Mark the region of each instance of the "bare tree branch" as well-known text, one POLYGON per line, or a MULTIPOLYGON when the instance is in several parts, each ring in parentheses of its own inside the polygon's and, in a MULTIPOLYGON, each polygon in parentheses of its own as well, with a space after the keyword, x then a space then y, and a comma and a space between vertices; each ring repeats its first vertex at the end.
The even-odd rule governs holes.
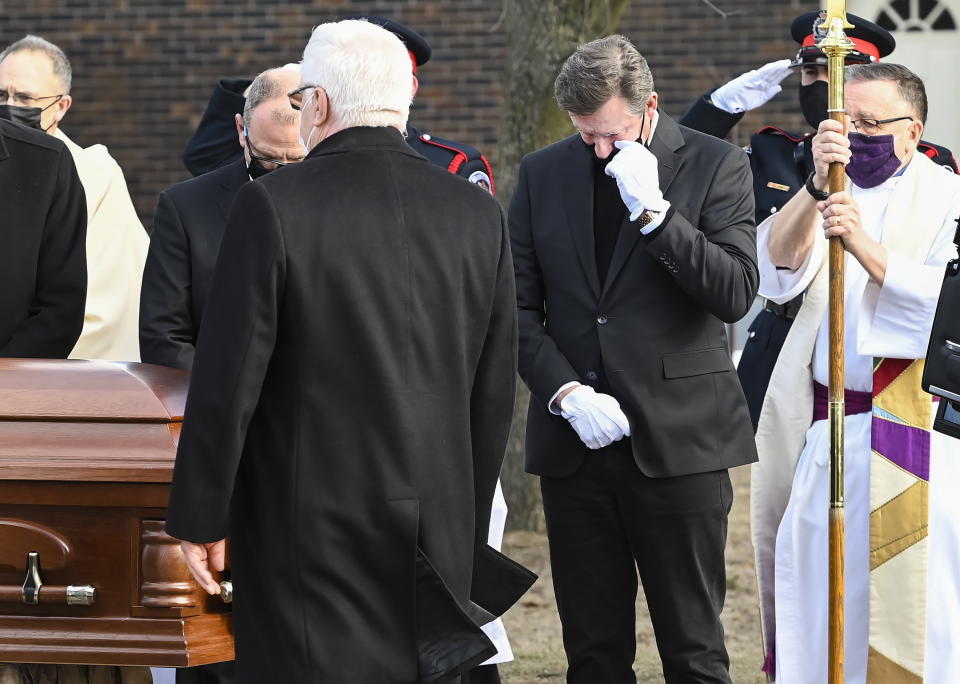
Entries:
POLYGON ((702 0, 703 3, 712 9, 724 19, 733 16, 745 14, 745 10, 724 11, 716 5, 710 0, 702 0))

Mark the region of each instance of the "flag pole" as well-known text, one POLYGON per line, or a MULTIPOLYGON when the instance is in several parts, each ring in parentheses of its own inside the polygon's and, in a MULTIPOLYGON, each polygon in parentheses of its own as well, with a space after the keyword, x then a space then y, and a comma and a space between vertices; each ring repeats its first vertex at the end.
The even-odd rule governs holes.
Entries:
MULTIPOLYGON (((829 547, 829 591, 828 684, 844 684, 844 559, 845 537, 844 488, 844 423, 845 409, 844 388, 845 384, 844 343, 844 247, 841 237, 831 237, 829 247, 829 350, 830 364, 829 387, 830 471, 829 547)), ((844 70, 845 58, 854 48, 853 42, 845 35, 844 30, 853 27, 846 19, 846 0, 828 0, 825 17, 814 30, 820 38, 818 46, 828 57, 828 117, 845 124, 844 95, 844 70)), ((845 172, 843 163, 833 161, 829 168, 829 192, 834 193, 845 191, 845 172)))

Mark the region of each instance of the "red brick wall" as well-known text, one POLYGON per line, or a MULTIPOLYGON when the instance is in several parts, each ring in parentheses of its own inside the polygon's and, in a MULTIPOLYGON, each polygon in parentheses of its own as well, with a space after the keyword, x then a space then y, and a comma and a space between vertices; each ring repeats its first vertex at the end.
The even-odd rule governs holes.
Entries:
MULTIPOLYGON (((496 144, 501 100, 500 75, 506 47, 501 19, 501 0, 326 0, 275 2, 256 0, 213 2, 206 0, 4 0, 0 7, 0 45, 5 46, 29 32, 41 35, 63 47, 74 69, 74 104, 62 128, 81 145, 104 143, 123 167, 140 216, 149 225, 158 191, 189 176, 179 159, 218 76, 253 75, 268 67, 299 60, 312 25, 351 13, 374 13, 395 18, 420 31, 433 45, 434 57, 421 71, 421 89, 411 119, 418 127, 472 144, 491 154, 496 144)), ((633 0, 623 19, 621 31, 632 38, 651 63, 664 110, 678 116, 698 94, 742 71, 793 52, 787 29, 790 18, 809 7, 794 0, 714 0, 714 4, 729 15, 725 18, 701 0, 633 0)), ((750 130, 767 121, 799 126, 794 79, 789 80, 784 92, 764 113, 752 116, 733 138, 744 145, 750 130)))

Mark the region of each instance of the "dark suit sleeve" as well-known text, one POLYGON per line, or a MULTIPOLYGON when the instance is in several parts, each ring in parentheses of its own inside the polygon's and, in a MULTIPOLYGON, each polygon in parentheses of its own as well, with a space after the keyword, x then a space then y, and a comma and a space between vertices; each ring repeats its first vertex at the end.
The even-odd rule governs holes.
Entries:
POLYGON ((239 192, 228 219, 203 318, 186 407, 184 426, 178 450, 166 524, 168 534, 200 544, 227 537, 230 503, 249 421, 258 403, 263 382, 276 340, 279 304, 285 280, 285 253, 277 215, 269 196, 259 183, 249 183, 239 192))
POLYGON ((0 357, 66 358, 76 344, 83 326, 87 284, 86 249, 87 210, 84 190, 69 152, 64 147, 61 152, 50 208, 44 226, 35 228, 44 230, 36 272, 36 285, 28 316, 13 332, 7 342, 0 347, 0 357))
POLYGON ((677 122, 684 126, 718 138, 725 138, 743 117, 743 113, 732 114, 717 107, 709 100, 712 91, 698 98, 686 113, 677 122))
POLYGON ((735 322, 746 314, 754 301, 759 285, 752 176, 747 156, 742 150, 731 147, 713 172, 700 214, 699 226, 693 226, 674 206, 662 225, 648 236, 647 249, 672 276, 683 291, 717 317, 726 322, 735 322))
POLYGON ((487 333, 474 378, 471 395, 471 435, 474 460, 474 479, 478 543, 486 543, 496 482, 501 469, 511 425, 516 386, 517 346, 517 326, 515 285, 508 233, 501 213, 501 240, 494 295, 487 333))
POLYGON ((511 202, 509 214, 509 226, 516 283, 517 312, 519 329, 519 346, 518 363, 519 373, 536 399, 546 407, 550 399, 562 385, 572 381, 580 381, 579 377, 544 327, 546 317, 545 288, 533 239, 531 215, 532 208, 527 180, 526 163, 521 163, 517 186, 511 202))
POLYGON ((196 328, 192 317, 190 247, 176 204, 167 192, 161 192, 159 199, 143 276, 140 305, 139 332, 141 361, 186 370, 192 369, 195 350, 196 328))

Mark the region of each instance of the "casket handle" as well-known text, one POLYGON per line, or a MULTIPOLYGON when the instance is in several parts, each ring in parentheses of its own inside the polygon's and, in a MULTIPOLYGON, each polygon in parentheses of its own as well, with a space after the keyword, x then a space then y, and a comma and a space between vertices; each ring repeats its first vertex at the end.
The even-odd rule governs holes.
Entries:
POLYGON ((232 603, 233 599, 233 586, 231 580, 225 580, 220 582, 220 596, 224 603, 232 603))
POLYGON ((40 568, 40 558, 38 552, 29 552, 27 558, 26 576, 22 589, 22 599, 25 604, 36 605, 39 603, 39 591, 43 584, 39 574, 40 568))
POLYGON ((22 587, 6 587, 0 586, 0 603, 20 599, 24 603, 30 605, 57 603, 65 603, 69 605, 94 605, 96 598, 96 589, 90 585, 73 585, 63 586, 45 585, 41 579, 40 570, 40 556, 38 552, 28 552, 27 559, 26 576, 22 587))

